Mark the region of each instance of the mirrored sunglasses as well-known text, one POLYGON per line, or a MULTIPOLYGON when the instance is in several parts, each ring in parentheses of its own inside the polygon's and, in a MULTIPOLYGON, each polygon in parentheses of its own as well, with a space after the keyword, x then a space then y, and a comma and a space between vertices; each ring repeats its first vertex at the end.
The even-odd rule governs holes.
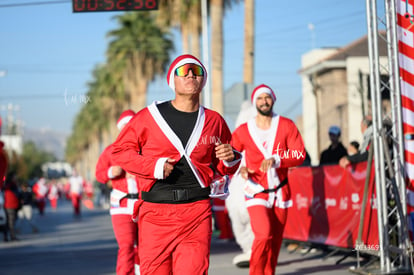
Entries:
POLYGON ((190 70, 191 70, 193 75, 198 76, 204 76, 204 71, 202 67, 198 65, 194 64, 184 64, 176 69, 175 71, 175 75, 183 77, 188 75, 190 70))

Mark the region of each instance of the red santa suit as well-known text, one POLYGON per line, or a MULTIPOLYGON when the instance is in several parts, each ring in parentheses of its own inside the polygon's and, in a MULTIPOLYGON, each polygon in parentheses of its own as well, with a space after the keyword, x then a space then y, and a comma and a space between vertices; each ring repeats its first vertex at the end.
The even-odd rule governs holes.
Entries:
POLYGON ((111 160, 112 145, 109 145, 102 153, 99 158, 96 167, 96 177, 97 181, 104 184, 111 180, 112 184, 112 191, 110 197, 111 206, 110 211, 114 234, 119 247, 118 251, 116 273, 119 275, 134 274, 135 264, 139 264, 138 251, 138 228, 137 223, 132 220, 132 216, 134 204, 137 200, 138 196, 138 190, 136 181, 134 177, 126 177, 126 173, 123 171, 121 175, 114 177, 112 174, 112 167, 117 165, 111 160))
POLYGON ((79 216, 81 213, 81 201, 85 182, 81 175, 76 175, 76 173, 69 178, 69 181, 70 191, 69 191, 73 208, 75 216, 79 216))
MULTIPOLYGON (((197 121, 185 148, 178 137, 165 121, 154 103, 139 112, 120 133, 114 145, 112 156, 114 161, 127 171, 138 176, 139 192, 149 191, 156 181, 163 178, 163 169, 165 160, 169 158, 179 160, 184 157, 187 161, 199 185, 204 189, 208 189, 216 170, 220 175, 232 174, 237 170, 239 161, 237 160, 231 162, 219 161, 215 155, 216 143, 230 143, 231 134, 224 120, 218 113, 200 106, 197 121)), ((138 220, 140 231, 139 237, 140 269, 142 274, 196 274, 206 274, 208 270, 211 230, 211 207, 209 198, 193 202, 177 204, 161 203, 153 203, 140 200, 140 204, 138 220)))
POLYGON ((48 198, 50 202, 50 204, 53 210, 56 210, 57 208, 57 202, 59 197, 59 193, 58 188, 55 182, 51 182, 49 189, 48 198))
POLYGON ((229 240, 234 238, 231 223, 229 216, 228 211, 225 204, 225 200, 217 198, 214 198, 212 202, 212 208, 214 215, 214 220, 217 224, 216 225, 220 233, 218 237, 220 239, 229 240))
MULTIPOLYGON (((235 149, 245 154, 244 158, 247 168, 254 170, 245 184, 246 203, 254 236, 250 261, 250 275, 266 275, 275 274, 277 260, 280 249, 287 216, 287 210, 292 204, 290 188, 287 183, 288 167, 301 165, 305 158, 305 151, 302 138, 295 124, 288 118, 273 114, 272 120, 267 139, 263 142, 259 134, 260 130, 256 125, 255 118, 251 119, 237 128, 233 133, 232 144, 235 149), (273 158, 276 166, 265 172, 259 171, 263 160, 273 158)), ((271 93, 274 103, 276 99, 272 90, 267 85, 260 85, 253 91, 252 100, 255 107, 255 98, 263 92, 271 93)))
POLYGON ((38 208, 40 215, 43 215, 46 203, 46 197, 48 192, 48 188, 46 184, 46 180, 44 178, 40 178, 34 185, 32 189, 34 194, 35 194, 36 204, 38 208))

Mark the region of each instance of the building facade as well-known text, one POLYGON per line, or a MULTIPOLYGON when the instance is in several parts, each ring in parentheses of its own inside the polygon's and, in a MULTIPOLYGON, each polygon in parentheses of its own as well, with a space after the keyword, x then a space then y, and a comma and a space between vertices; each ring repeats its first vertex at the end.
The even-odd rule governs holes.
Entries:
MULTIPOLYGON (((302 67, 299 71, 302 81, 302 93, 303 99, 302 121, 301 132, 308 152, 312 160, 312 165, 318 165, 321 152, 330 145, 328 130, 331 125, 338 125, 341 129, 341 140, 345 147, 352 140, 362 142, 362 136, 360 124, 363 117, 371 113, 370 108, 369 76, 368 41, 366 36, 342 48, 329 48, 315 49, 302 55, 302 67)), ((384 83, 380 92, 382 96, 385 114, 390 111, 389 104, 389 92, 387 97, 387 75, 384 74, 384 83)), ((380 62, 382 67, 387 68, 386 47, 385 42, 380 48, 380 62)))

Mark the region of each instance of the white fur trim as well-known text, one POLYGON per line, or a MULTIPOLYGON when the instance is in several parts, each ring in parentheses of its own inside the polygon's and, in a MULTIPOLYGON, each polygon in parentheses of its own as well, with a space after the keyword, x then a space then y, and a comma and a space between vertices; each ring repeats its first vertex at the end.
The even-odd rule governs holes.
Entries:
POLYGON ((109 179, 113 179, 114 177, 112 171, 112 165, 108 170, 107 175, 109 179))
POLYGON ((246 200, 246 207, 256 206, 259 205, 265 206, 266 208, 270 208, 273 206, 267 200, 256 198, 252 198, 254 199, 250 199, 246 200))
POLYGON ((121 130, 123 126, 124 126, 131 120, 133 116, 127 116, 118 121, 117 126, 118 129, 121 130))
POLYGON ((252 105, 255 106, 256 106, 256 101, 258 96, 264 93, 269 94, 272 98, 274 103, 276 100, 275 96, 274 94, 271 89, 270 89, 266 87, 262 87, 258 89, 254 92, 252 105))
MULTIPOLYGON (((181 60, 173 67, 169 76, 169 85, 171 89, 175 92, 175 88, 174 79, 175 70, 179 67, 185 64, 196 64, 202 67, 203 69, 204 70, 204 66, 195 59, 191 58, 185 58, 181 60)), ((204 71, 205 76, 206 74, 206 72, 204 71)), ((204 82, 205 84, 205 81, 204 82)))
POLYGON ((281 208, 289 208, 293 206, 293 201, 291 200, 285 201, 277 200, 275 204, 276 207, 281 208))
POLYGON ((154 178, 159 179, 164 179, 164 165, 168 158, 164 157, 163 158, 159 158, 156 163, 154 171, 154 178))
POLYGON ((121 207, 117 208, 111 208, 110 211, 110 215, 132 215, 133 213, 133 209, 126 207, 121 207))
POLYGON ((272 155, 273 159, 274 157, 275 163, 273 167, 275 168, 279 168, 281 164, 281 159, 279 155, 277 154, 272 155))

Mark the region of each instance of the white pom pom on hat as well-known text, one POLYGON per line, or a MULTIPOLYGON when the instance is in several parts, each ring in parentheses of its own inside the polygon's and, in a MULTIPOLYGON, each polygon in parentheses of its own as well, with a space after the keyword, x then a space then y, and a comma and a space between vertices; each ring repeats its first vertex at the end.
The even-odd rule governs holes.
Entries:
POLYGON ((130 121, 135 114, 135 112, 134 111, 129 109, 122 112, 117 122, 117 128, 120 130, 130 121))
POLYGON ((207 78, 207 72, 204 66, 199 59, 198 59, 194 56, 189 54, 185 54, 176 58, 171 64, 167 73, 167 82, 170 88, 175 92, 174 75, 175 70, 179 67, 185 64, 196 64, 202 67, 204 72, 203 83, 202 81, 201 88, 205 86, 207 78))
POLYGON ((251 100, 254 107, 256 104, 256 100, 258 96, 264 93, 269 94, 272 98, 274 103, 275 101, 276 103, 276 96, 272 89, 268 86, 264 84, 261 84, 254 89, 251 96, 251 100))

